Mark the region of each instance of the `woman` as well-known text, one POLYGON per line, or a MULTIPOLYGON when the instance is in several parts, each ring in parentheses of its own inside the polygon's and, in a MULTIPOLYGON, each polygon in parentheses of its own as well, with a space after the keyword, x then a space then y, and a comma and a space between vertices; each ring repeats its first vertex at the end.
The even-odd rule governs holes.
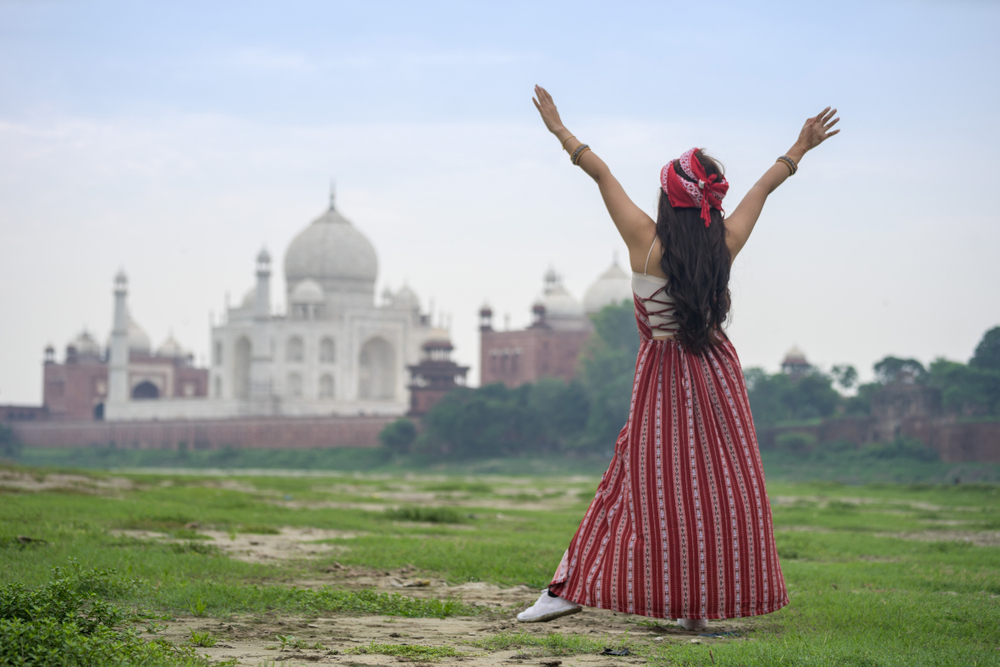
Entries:
POLYGON ((836 111, 829 108, 807 120, 792 148, 764 173, 731 215, 723 218, 722 203, 729 186, 718 163, 699 149, 691 149, 662 168, 658 218, 655 222, 631 201, 604 162, 565 128, 549 93, 536 85, 535 106, 572 161, 596 181, 607 208, 629 250, 636 317, 641 338, 628 420, 617 440, 613 459, 549 586, 534 605, 517 616, 523 623, 544 621, 580 611, 582 605, 659 618, 675 618, 687 630, 705 627, 705 620, 768 614, 789 603, 776 551, 764 477, 739 358, 723 330, 730 306, 729 279, 731 263, 748 240, 768 196, 796 171, 804 154, 835 134, 836 111))

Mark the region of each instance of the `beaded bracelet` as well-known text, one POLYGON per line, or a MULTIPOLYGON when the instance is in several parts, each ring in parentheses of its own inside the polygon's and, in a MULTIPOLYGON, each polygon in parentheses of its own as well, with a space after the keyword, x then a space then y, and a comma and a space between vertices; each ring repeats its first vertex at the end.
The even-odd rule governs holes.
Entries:
POLYGON ((580 144, 573 153, 571 157, 571 163, 575 166, 579 164, 579 159, 582 157, 583 153, 590 149, 589 145, 585 144, 580 144))
POLYGON ((568 137, 562 143, 562 148, 565 149, 566 143, 570 139, 576 138, 575 137, 575 135, 571 135, 568 137))
POLYGON ((782 162, 788 167, 790 171, 790 175, 795 175, 798 168, 796 163, 793 159, 786 155, 784 155, 776 159, 778 162, 782 162))

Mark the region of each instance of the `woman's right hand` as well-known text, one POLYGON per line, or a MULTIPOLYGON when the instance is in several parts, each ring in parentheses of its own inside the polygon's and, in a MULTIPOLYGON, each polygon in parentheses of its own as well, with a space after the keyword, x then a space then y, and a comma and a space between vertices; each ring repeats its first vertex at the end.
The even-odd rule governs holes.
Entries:
POLYGON ((535 87, 535 97, 533 97, 533 101, 543 120, 548 130, 554 134, 558 135, 560 131, 565 129, 551 95, 543 88, 537 85, 535 87))
POLYGON ((807 119, 800 133, 796 145, 803 153, 813 149, 829 138, 838 133, 840 129, 830 130, 839 120, 836 116, 837 110, 828 107, 814 117, 807 119))

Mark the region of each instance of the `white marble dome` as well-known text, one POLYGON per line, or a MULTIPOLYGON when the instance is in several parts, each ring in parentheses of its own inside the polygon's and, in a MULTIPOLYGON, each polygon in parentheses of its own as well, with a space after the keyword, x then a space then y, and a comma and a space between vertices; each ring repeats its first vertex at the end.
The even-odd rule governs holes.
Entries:
POLYGON ((613 262, 611 266, 588 288, 584 295, 583 304, 584 311, 588 314, 593 314, 598 312, 606 306, 619 304, 623 301, 631 301, 633 297, 630 277, 618 266, 617 262, 613 262))
POLYGON ((419 309, 419 297, 409 286, 405 285, 392 296, 392 307, 404 310, 415 310, 419 309))
POLYGON ((296 284, 291 293, 291 302, 297 304, 320 304, 324 302, 324 294, 321 286, 315 280, 307 279, 296 284))
POLYGON ((101 352, 100 346, 96 339, 87 331, 83 329, 68 345, 74 347, 78 355, 83 356, 100 356, 101 352))
POLYGON ((546 292, 541 300, 542 305, 544 305, 545 309, 546 318, 550 319, 571 318, 581 318, 584 314, 583 308, 580 303, 567 292, 561 285, 557 285, 546 292))
MULTIPOLYGON (((149 354, 152 348, 150 337, 146 333, 135 321, 129 312, 128 317, 128 329, 127 338, 129 351, 145 353, 149 354)), ((109 336, 107 344, 110 349, 111 346, 111 336, 109 336)))
POLYGON ((316 281, 327 292, 359 292, 373 294, 378 266, 375 250, 370 241, 336 210, 331 201, 330 208, 296 236, 287 249, 284 261, 286 285, 294 285, 309 279, 316 281))
POLYGON ((129 314, 128 337, 128 346, 130 351, 144 352, 148 353, 151 349, 151 341, 147 333, 136 323, 129 314))
POLYGON ((158 357, 177 358, 182 358, 186 356, 186 353, 178 341, 170 334, 164 343, 157 349, 156 354, 158 357))

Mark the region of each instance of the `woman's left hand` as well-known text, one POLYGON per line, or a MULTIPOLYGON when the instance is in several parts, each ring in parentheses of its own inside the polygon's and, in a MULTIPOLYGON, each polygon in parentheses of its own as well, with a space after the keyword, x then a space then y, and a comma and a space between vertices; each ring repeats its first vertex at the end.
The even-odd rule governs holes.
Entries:
POLYGON ((555 105, 550 94, 544 88, 535 85, 535 97, 533 97, 533 101, 543 120, 548 130, 554 134, 558 134, 559 131, 565 129, 555 105))

